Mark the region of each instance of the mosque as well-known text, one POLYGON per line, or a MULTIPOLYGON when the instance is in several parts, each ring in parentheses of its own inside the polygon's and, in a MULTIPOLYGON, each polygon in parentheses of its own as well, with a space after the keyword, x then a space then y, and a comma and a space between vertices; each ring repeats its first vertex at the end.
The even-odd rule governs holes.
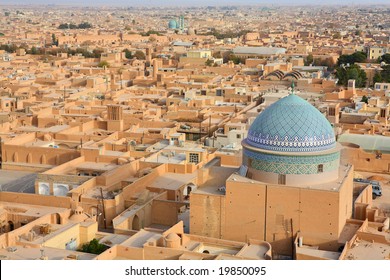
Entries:
POLYGON ((176 29, 182 31, 184 31, 185 25, 185 21, 184 16, 181 16, 177 19, 179 20, 173 19, 168 22, 168 29, 176 29))
POLYGON ((353 187, 353 167, 349 165, 340 165, 340 144, 336 142, 334 131, 328 120, 313 106, 293 92, 274 103, 260 113, 250 127, 247 138, 242 141, 243 151, 242 165, 238 171, 230 175, 226 180, 224 193, 214 189, 199 186, 198 190, 192 193, 190 203, 190 233, 239 241, 248 241, 253 238, 270 242, 275 253, 279 255, 293 256, 293 241, 298 234, 304 238, 306 244, 317 247, 322 250, 335 251, 342 245, 338 240, 346 222, 352 215, 353 187))

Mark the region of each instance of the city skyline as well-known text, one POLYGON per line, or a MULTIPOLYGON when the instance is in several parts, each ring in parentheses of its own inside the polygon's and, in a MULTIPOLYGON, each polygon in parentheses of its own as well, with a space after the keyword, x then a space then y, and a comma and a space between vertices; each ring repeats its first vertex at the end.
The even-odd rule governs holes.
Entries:
POLYGON ((29 0, 18 0, 12 1, 6 0, 0 5, 62 5, 67 6, 71 5, 80 6, 124 6, 151 7, 168 6, 166 7, 183 6, 187 7, 196 6, 196 7, 203 6, 258 6, 298 6, 302 5, 319 6, 336 6, 359 5, 365 6, 380 5, 390 5, 390 3, 386 0, 375 0, 369 3, 367 1, 359 0, 349 1, 340 3, 340 1, 330 0, 325 3, 320 3, 307 0, 300 0, 292 2, 287 0, 281 0, 276 3, 269 0, 262 0, 258 1, 254 0, 229 0, 227 1, 211 0, 212 1, 202 0, 194 2, 189 0, 175 0, 167 2, 159 0, 152 0, 145 4, 145 1, 137 0, 129 0, 131 1, 121 0, 108 1, 106 0, 87 0, 82 2, 74 0, 70 0, 65 3, 60 0, 39 0, 35 1, 29 0))

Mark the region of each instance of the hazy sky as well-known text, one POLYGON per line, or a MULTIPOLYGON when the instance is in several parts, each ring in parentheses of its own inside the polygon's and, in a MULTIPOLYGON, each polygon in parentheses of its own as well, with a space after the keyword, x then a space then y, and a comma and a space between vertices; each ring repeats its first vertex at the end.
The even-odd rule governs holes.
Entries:
POLYGON ((84 6, 88 5, 125 6, 193 6, 224 5, 263 5, 261 4, 269 5, 273 4, 282 5, 329 5, 372 4, 390 4, 390 0, 371 0, 373 1, 361 0, 346 1, 334 0, 321 1, 311 0, 293 0, 295 1, 287 0, 1 0, 0 5, 5 4, 51 4, 74 5, 84 6))

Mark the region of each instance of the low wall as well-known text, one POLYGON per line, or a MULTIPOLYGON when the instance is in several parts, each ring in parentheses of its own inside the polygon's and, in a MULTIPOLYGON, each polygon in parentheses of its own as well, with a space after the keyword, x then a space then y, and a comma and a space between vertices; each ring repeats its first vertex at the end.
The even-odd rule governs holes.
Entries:
POLYGON ((7 202, 26 204, 34 205, 47 206, 52 207, 67 208, 67 209, 71 208, 71 197, 49 196, 44 196, 36 194, 17 193, 9 192, 0 192, 0 201, 7 202))

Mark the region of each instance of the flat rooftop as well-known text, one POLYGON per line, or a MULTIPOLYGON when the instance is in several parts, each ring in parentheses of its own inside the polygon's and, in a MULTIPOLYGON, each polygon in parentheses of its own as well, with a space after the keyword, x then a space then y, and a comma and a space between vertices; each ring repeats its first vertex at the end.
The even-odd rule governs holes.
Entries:
POLYGON ((390 258, 390 245, 362 240, 356 240, 352 248, 347 250, 346 254, 344 259, 349 260, 384 260, 390 258))
POLYGON ((209 174, 206 181, 202 184, 198 186, 198 188, 194 193, 210 194, 219 195, 224 195, 224 192, 218 190, 219 188, 224 186, 226 185, 226 181, 233 173, 238 171, 238 168, 223 167, 217 166, 211 166, 209 169, 209 174))
POLYGON ((67 166, 67 167, 63 169, 55 168, 47 171, 43 174, 47 174, 68 175, 76 175, 77 171, 97 171, 103 173, 114 169, 119 166, 118 165, 110 163, 106 163, 102 162, 98 163, 94 162, 90 162, 86 161, 73 166, 67 166))
POLYGON ((196 178, 197 174, 196 172, 190 174, 170 173, 166 173, 156 178, 151 182, 149 184, 150 187, 156 188, 160 188, 170 190, 177 190, 182 186, 191 182, 196 178))
MULTIPOLYGON (((19 246, 13 246, 6 249, 0 249, 0 260, 38 260, 42 255, 41 248, 34 248, 19 246)), ((50 260, 62 260, 68 258, 72 258, 75 256, 79 260, 90 260, 94 259, 97 255, 74 251, 47 247, 43 247, 43 254, 50 260)))
POLYGON ((154 232, 142 230, 140 231, 131 237, 121 244, 122 246, 131 247, 143 248, 143 245, 148 242, 147 241, 151 239, 156 240, 160 238, 161 238, 161 233, 154 232))
MULTIPOLYGON (((129 236, 128 235, 114 234, 106 234, 108 235, 104 235, 100 240, 99 238, 99 243, 104 244, 111 247, 118 244, 118 245, 121 244, 129 238, 129 236)), ((99 232, 97 235, 102 233, 99 232)))
POLYGON ((166 163, 171 163, 180 164, 185 162, 186 158, 186 154, 184 153, 178 153, 172 154, 169 152, 165 153, 164 152, 160 153, 157 153, 153 154, 144 160, 147 162, 166 163))
POLYGON ((64 211, 65 211, 69 210, 65 208, 43 206, 37 205, 23 204, 17 203, 0 201, 0 209, 3 209, 3 211, 13 212, 24 216, 40 217, 45 215, 48 214, 56 213, 60 213, 64 211))

